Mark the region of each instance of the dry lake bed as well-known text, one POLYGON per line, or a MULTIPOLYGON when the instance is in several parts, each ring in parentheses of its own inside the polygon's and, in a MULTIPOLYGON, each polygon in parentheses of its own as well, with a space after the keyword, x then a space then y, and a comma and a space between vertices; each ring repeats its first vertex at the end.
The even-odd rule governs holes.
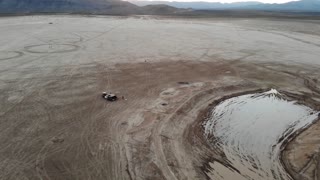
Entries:
POLYGON ((93 180, 102 179, 114 180, 171 179, 259 180, 320 179, 320 69, 320 20, 309 20, 264 18, 174 18, 154 16, 131 16, 127 17, 60 15, 0 17, 0 179, 44 179, 48 180, 75 179, 93 180), (120 99, 114 102, 109 102, 101 98, 102 91, 115 93, 120 99))

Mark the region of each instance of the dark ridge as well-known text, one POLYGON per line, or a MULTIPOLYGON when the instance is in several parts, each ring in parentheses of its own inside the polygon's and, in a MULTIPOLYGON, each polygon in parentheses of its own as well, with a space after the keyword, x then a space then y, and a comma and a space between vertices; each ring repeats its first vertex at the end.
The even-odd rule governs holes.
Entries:
POLYGON ((126 1, 116 0, 0 0, 0 14, 4 15, 21 14, 51 14, 55 13, 76 14, 93 14, 116 15, 129 15, 136 14, 134 15, 145 14, 172 14, 182 11, 170 6, 164 5, 151 5, 144 7, 140 7, 131 3, 126 1))

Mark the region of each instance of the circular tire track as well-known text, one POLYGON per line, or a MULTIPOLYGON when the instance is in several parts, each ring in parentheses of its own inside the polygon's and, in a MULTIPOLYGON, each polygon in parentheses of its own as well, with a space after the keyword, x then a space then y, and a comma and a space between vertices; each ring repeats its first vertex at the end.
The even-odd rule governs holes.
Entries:
POLYGON ((53 39, 49 40, 49 43, 56 44, 61 44, 68 43, 72 44, 82 42, 78 40, 80 39, 69 38, 65 38, 63 39, 53 39))
POLYGON ((68 44, 40 44, 38 45, 33 45, 24 47, 25 51, 31 53, 63 53, 72 52, 78 50, 80 47, 78 45, 68 44))
POLYGON ((12 59, 20 57, 24 55, 24 53, 19 51, 0 51, 0 60, 5 60, 12 59))
POLYGON ((76 37, 69 37, 61 38, 51 39, 47 42, 54 44, 72 44, 81 43, 83 40, 84 39, 80 36, 76 37))

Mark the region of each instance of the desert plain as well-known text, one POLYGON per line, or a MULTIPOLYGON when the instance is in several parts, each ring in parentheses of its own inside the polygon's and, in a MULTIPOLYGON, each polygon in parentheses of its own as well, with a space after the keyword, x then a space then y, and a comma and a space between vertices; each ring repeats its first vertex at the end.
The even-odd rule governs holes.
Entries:
MULTIPOLYGON (((72 15, 29 15, 31 16, 0 17, 0 179, 60 179, 82 179, 89 180, 106 179, 110 180, 177 179, 320 179, 320 125, 318 113, 320 109, 320 21, 309 19, 243 18, 191 18, 152 16, 94 16, 72 15), (249 93, 263 92, 270 89, 276 89, 303 105, 312 109, 313 121, 308 125, 279 137, 282 143, 277 159, 277 165, 282 173, 278 174, 260 167, 256 161, 257 151, 242 161, 252 165, 250 174, 231 163, 221 146, 212 146, 212 142, 205 134, 203 125, 211 107, 228 98, 249 93), (120 98, 115 102, 109 102, 100 97, 103 91, 114 93, 120 98)), ((263 133, 256 133, 255 138, 263 144, 266 138, 263 133)), ((275 123, 265 127, 264 131, 270 131, 279 124, 275 123)), ((254 129, 254 125, 247 127, 244 131, 254 129)))

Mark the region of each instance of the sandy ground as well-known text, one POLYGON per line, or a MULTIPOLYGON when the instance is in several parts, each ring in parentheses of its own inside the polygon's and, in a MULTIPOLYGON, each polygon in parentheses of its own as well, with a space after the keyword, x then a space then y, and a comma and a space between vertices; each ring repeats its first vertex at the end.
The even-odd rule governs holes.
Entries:
MULTIPOLYGON (((202 179, 211 177, 209 162, 218 162, 224 165, 220 172, 230 174, 224 179, 233 179, 223 154, 219 149, 212 149, 203 138, 203 130, 201 124, 208 105, 226 95, 265 88, 274 88, 300 94, 316 109, 320 109, 316 102, 320 98, 318 86, 320 60, 320 21, 249 19, 172 19, 146 16, 136 17, 121 17, 43 16, 28 16, 26 17, 6 17, 0 18, 0 152, 0 179, 171 179, 202 179), (104 101, 101 97, 101 91, 113 92, 126 98, 113 103, 104 101)), ((295 172, 300 172, 308 177, 307 171, 302 171, 300 162, 309 160, 303 153, 313 154, 318 150, 320 137, 312 129, 318 129, 319 123, 310 128, 294 140, 301 143, 289 143, 288 149, 297 148, 294 158, 284 155, 284 161, 289 173, 297 180, 295 172), (312 134, 314 141, 303 145, 308 135, 312 134)))

